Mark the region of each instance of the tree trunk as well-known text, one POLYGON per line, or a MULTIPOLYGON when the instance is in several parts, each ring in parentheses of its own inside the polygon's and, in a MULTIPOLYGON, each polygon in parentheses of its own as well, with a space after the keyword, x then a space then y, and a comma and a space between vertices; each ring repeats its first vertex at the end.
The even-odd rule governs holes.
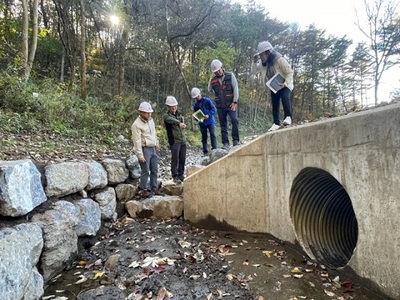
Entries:
POLYGON ((122 30, 119 46, 118 68, 118 95, 121 96, 123 95, 124 87, 125 67, 125 63, 126 47, 128 36, 128 30, 124 27, 122 30))
POLYGON ((26 0, 22 0, 22 7, 23 9, 22 14, 23 12, 22 20, 23 24, 22 25, 22 39, 21 50, 22 74, 23 78, 25 79, 26 72, 28 63, 28 45, 29 45, 28 41, 29 21, 29 16, 28 1, 26 0))
POLYGON ((33 66, 33 62, 35 57, 37 47, 38 35, 38 0, 34 0, 33 2, 32 13, 32 33, 31 42, 27 64, 27 67, 25 71, 25 81, 29 81, 31 71, 33 66))
POLYGON ((81 29, 80 52, 80 58, 81 60, 80 65, 81 91, 81 99, 86 101, 87 97, 87 91, 86 70, 87 69, 86 62, 85 48, 86 40, 86 28, 85 24, 86 20, 85 15, 85 5, 84 0, 80 0, 81 17, 80 24, 81 29))

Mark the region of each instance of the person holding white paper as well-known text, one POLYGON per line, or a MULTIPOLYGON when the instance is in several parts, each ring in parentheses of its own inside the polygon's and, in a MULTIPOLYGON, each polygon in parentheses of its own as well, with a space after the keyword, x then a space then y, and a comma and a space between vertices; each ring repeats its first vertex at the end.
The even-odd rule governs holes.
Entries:
POLYGON ((292 125, 292 117, 290 100, 291 92, 294 86, 293 81, 293 70, 288 62, 280 53, 276 51, 268 41, 264 41, 258 44, 257 51, 253 59, 252 72, 260 72, 262 77, 265 79, 265 83, 269 81, 277 72, 284 78, 284 82, 280 84, 280 89, 275 92, 271 90, 272 111, 273 123, 271 127, 268 131, 273 131, 279 129, 281 124, 280 121, 280 102, 282 102, 284 113, 283 125, 292 125))
POLYGON ((214 115, 216 111, 216 108, 213 103, 210 99, 206 97, 201 95, 201 91, 195 87, 191 90, 191 96, 196 100, 193 106, 193 111, 195 112, 199 110, 203 112, 204 116, 204 120, 201 122, 199 122, 200 132, 201 130, 202 141, 201 139, 203 154, 208 156, 208 147, 207 143, 208 137, 208 131, 210 135, 211 145, 211 150, 217 149, 217 144, 215 132, 215 122, 214 115))

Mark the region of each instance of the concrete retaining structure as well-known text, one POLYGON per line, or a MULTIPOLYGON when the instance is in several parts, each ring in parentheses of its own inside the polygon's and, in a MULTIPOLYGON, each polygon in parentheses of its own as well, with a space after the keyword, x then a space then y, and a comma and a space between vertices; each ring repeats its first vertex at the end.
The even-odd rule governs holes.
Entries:
POLYGON ((250 232, 269 233, 280 239, 292 243, 299 243, 310 258, 334 268, 349 267, 371 283, 372 288, 394 299, 400 299, 400 261, 400 236, 398 232, 400 225, 400 104, 394 104, 345 116, 267 133, 185 179, 184 200, 184 216, 186 220, 199 227, 211 229, 233 229, 250 232))

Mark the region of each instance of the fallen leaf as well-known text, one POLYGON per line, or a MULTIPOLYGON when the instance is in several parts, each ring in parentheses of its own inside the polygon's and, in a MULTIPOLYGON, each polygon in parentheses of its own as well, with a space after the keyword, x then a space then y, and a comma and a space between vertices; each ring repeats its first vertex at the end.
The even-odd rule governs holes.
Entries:
POLYGON ((128 267, 132 268, 136 268, 140 266, 140 265, 137 261, 133 261, 128 267))
POLYGON ((272 251, 269 251, 265 250, 267 251, 262 251, 263 254, 269 258, 271 257, 271 255, 272 251))
POLYGON ((344 291, 345 293, 354 291, 352 290, 353 284, 351 281, 343 281, 341 285, 342 285, 342 288, 343 286, 345 290, 344 291))
POLYGON ((93 278, 93 280, 95 280, 102 277, 103 276, 105 272, 104 271, 102 272, 96 272, 93 278))
POLYGON ((336 294, 332 292, 325 289, 324 288, 324 292, 329 296, 332 297, 336 296, 336 294))
POLYGON ((157 295, 157 300, 163 300, 166 298, 164 297, 171 298, 173 297, 173 294, 170 292, 164 287, 162 287, 159 291, 157 295))
POLYGON ((148 274, 143 273, 135 276, 137 278, 141 281, 149 277, 148 274))
POLYGON ((83 260, 80 260, 78 263, 78 265, 83 266, 87 264, 88 264, 88 262, 83 260))
POLYGON ((293 274, 300 274, 303 272, 298 268, 296 267, 292 269, 291 272, 293 274))
POLYGON ((87 281, 87 279, 84 275, 80 275, 79 277, 80 279, 79 280, 74 283, 76 284, 80 284, 87 281))
POLYGON ((154 272, 154 273, 159 274, 165 271, 166 269, 165 267, 159 266, 157 267, 156 267, 152 269, 154 272))
POLYGON ((192 244, 188 242, 181 240, 179 240, 178 243, 182 248, 188 248, 192 246, 192 244))

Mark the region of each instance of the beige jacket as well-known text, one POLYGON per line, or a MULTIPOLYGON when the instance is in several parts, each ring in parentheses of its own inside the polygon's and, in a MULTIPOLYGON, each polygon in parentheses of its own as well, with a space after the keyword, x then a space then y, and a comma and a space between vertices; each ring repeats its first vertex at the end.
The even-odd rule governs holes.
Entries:
POLYGON ((155 124, 153 119, 145 120, 139 116, 134 122, 131 127, 133 146, 134 144, 133 150, 138 159, 142 158, 143 154, 142 147, 151 147, 158 146, 159 142, 156 135, 155 124))
POLYGON ((256 63, 253 62, 251 70, 253 74, 259 72, 261 73, 262 78, 264 78, 266 83, 276 72, 281 74, 285 79, 285 85, 292 91, 294 86, 293 81, 293 73, 294 73, 290 65, 286 59, 282 56, 275 58, 273 65, 271 66, 266 66, 264 67, 260 61, 256 63))

